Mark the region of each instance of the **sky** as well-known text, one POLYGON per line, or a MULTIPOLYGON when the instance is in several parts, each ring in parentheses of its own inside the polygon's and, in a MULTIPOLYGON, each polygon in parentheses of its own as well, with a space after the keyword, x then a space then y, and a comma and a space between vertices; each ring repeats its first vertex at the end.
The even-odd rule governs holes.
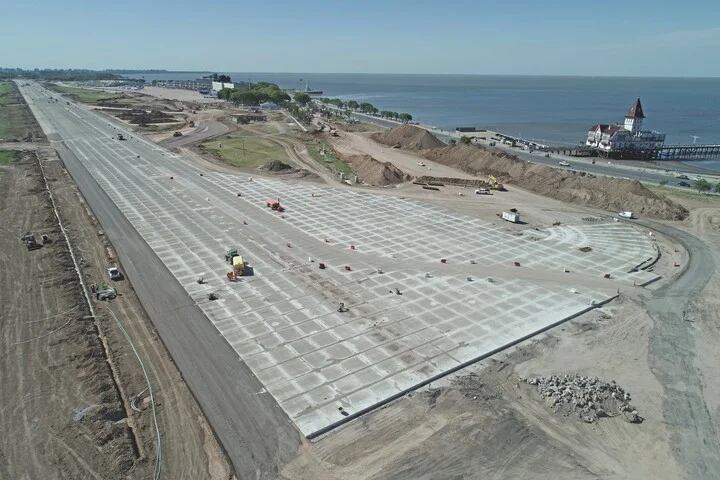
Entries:
POLYGON ((627 0, 623 1, 541 0, 445 0, 283 1, 275 0, 249 1, 83 0, 0 0, 0 66, 30 68, 120 68, 236 72, 394 73, 655 76, 720 77, 720 0, 627 0))

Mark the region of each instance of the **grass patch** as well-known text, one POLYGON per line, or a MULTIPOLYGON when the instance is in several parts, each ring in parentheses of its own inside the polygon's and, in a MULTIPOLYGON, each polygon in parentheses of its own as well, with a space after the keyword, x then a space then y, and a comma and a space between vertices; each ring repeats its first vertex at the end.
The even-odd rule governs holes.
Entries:
POLYGON ((251 137, 232 137, 232 136, 201 143, 200 148, 220 158, 227 163, 240 167, 253 168, 261 166, 273 160, 278 160, 286 163, 290 161, 284 148, 278 144, 268 139, 251 137))
POLYGON ((348 163, 336 156, 331 148, 325 144, 312 143, 307 145, 308 151, 312 158, 321 164, 323 164, 329 167, 335 171, 347 175, 352 175, 353 173, 352 169, 348 163))
POLYGON ((126 97, 122 94, 112 93, 99 90, 81 88, 77 87, 71 87, 54 84, 48 84, 47 86, 53 90, 66 96, 76 101, 89 104, 97 104, 101 102, 120 99, 126 97))
POLYGON ((0 150, 0 165, 7 165, 17 160, 18 156, 18 152, 14 151, 10 151, 0 150))
POLYGON ((0 82, 0 140, 24 140, 31 139, 33 136, 38 138, 42 136, 39 131, 34 118, 16 86, 11 81, 0 82))

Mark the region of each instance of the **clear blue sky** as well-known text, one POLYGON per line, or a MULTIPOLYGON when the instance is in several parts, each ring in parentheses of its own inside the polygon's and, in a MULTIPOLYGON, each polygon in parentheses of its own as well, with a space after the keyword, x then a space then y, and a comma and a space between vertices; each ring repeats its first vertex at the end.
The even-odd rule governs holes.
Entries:
POLYGON ((169 1, 3 0, 0 10, 0 66, 76 68, 160 68, 186 70, 292 72, 447 73, 680 76, 720 76, 720 0, 653 1, 645 0, 566 0, 428 1, 424 0, 306 1, 169 1))

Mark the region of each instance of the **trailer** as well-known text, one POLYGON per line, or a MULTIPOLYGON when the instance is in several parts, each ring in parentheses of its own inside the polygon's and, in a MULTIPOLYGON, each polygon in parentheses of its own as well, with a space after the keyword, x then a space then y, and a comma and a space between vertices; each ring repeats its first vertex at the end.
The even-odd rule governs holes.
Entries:
POLYGON ((501 214, 502 219, 503 219, 512 223, 520 223, 520 217, 518 213, 508 212, 502 212, 502 216, 501 214))

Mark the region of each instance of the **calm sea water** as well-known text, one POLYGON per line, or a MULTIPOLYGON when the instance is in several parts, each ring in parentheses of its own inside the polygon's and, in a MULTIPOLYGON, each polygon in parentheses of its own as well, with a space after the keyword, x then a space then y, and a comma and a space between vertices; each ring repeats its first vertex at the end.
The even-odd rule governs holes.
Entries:
MULTIPOLYGON (((698 143, 720 143, 720 78, 685 79, 673 78, 575 77, 459 75, 331 74, 293 73, 230 73, 233 80, 271 81, 285 88, 304 88, 304 82, 309 81, 312 88, 324 91, 324 96, 368 101, 380 109, 411 113, 416 121, 447 129, 453 129, 458 126, 476 126, 549 143, 575 144, 583 142, 587 129, 595 123, 621 122, 627 110, 636 97, 641 97, 646 116, 645 127, 667 133, 666 143, 692 144, 694 135, 698 143)), ((142 76, 147 80, 158 79, 193 79, 201 76, 196 73, 167 73, 142 76)))

